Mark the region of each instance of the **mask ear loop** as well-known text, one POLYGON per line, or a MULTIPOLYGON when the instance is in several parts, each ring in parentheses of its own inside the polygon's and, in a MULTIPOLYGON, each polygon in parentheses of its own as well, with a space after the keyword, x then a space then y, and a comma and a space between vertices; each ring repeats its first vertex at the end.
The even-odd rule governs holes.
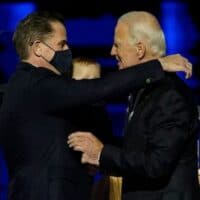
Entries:
POLYGON ((45 42, 41 42, 48 47, 55 52, 57 51, 54 49, 45 42))
POLYGON ((41 41, 38 42, 40 42, 53 51, 54 53, 51 59, 50 60, 49 60, 42 56, 43 59, 48 62, 51 63, 51 60, 52 60, 54 56, 56 51, 54 50, 56 49, 54 49, 49 45, 45 42, 41 41))

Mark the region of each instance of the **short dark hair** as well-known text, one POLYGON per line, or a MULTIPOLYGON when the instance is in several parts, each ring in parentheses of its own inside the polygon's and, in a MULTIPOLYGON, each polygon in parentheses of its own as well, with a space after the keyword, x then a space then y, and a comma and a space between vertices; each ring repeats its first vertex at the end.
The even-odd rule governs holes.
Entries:
POLYGON ((22 59, 26 59, 28 56, 28 47, 36 40, 40 40, 42 41, 49 37, 50 35, 53 31, 51 24, 51 22, 53 22, 57 21, 63 24, 64 26, 64 19, 62 15, 56 12, 42 11, 37 11, 32 13, 31 13, 21 20, 16 29, 13 36, 13 42, 15 46, 17 52, 21 60, 22 59))

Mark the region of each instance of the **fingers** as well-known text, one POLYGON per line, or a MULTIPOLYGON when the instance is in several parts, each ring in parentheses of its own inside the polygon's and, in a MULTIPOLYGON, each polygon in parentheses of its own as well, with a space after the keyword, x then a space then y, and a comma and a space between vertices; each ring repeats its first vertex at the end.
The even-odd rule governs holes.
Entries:
POLYGON ((191 77, 192 75, 192 65, 191 61, 190 63, 188 59, 179 54, 177 54, 177 63, 178 67, 180 64, 180 70, 178 71, 182 71, 185 72, 185 78, 187 79, 191 77))
POLYGON ((89 132, 82 132, 78 131, 80 132, 75 132, 68 136, 68 140, 67 142, 70 148, 74 148, 72 149, 76 151, 80 151, 83 153, 81 158, 81 162, 83 163, 87 163, 97 165, 99 165, 99 157, 100 153, 102 150, 104 145, 103 144, 101 141, 89 132))
POLYGON ((69 147, 73 147, 73 146, 78 145, 81 144, 79 145, 84 145, 84 141, 85 142, 83 138, 81 137, 82 138, 78 137, 74 137, 69 139, 68 138, 67 144, 68 142, 69 147))
POLYGON ((94 137, 91 133, 87 132, 76 132, 72 133, 72 134, 68 136, 68 140, 67 142, 70 148, 72 148, 77 151, 89 151, 91 147, 95 141, 94 137))
POLYGON ((73 148, 73 150, 78 151, 84 152, 88 154, 93 154, 93 151, 95 151, 97 146, 98 149, 98 142, 97 138, 90 133, 88 132, 75 132, 68 137, 68 141, 67 142, 70 148, 73 148))
POLYGON ((99 166, 99 160, 96 158, 94 158, 90 156, 85 153, 83 153, 81 159, 81 163, 85 164, 88 163, 94 165, 99 166))
POLYGON ((82 132, 78 131, 80 132, 75 132, 68 136, 68 140, 67 142, 70 148, 71 147, 80 146, 86 149, 86 147, 93 146, 96 144, 99 145, 97 144, 102 143, 93 135, 91 134, 93 133, 87 132, 82 132))
POLYGON ((79 131, 77 131, 72 133, 68 136, 68 140, 69 139, 76 137, 83 137, 90 136, 93 134, 89 132, 79 131))
POLYGON ((84 143, 85 134, 88 132, 76 132, 72 133, 70 136, 69 134, 67 142, 69 146, 70 147, 75 147, 73 146, 78 145, 84 143))
POLYGON ((190 78, 192 75, 192 63, 186 58, 179 54, 174 54, 176 55, 171 55, 164 57, 158 59, 160 62, 164 71, 173 72, 179 72, 181 71, 185 73, 185 78, 190 78))
POLYGON ((187 63, 185 64, 186 66, 186 68, 185 75, 186 73, 185 78, 187 79, 191 77, 192 75, 192 65, 188 60, 187 63))
POLYGON ((80 151, 82 152, 86 151, 87 147, 89 146, 88 141, 89 140, 87 140, 82 137, 74 137, 70 139, 67 141, 69 147, 76 151, 80 151))
POLYGON ((179 54, 178 55, 180 59, 180 63, 182 58, 182 61, 183 59, 182 63, 181 67, 183 68, 179 71, 184 71, 185 73, 185 78, 187 79, 191 77, 192 75, 192 64, 188 59, 184 57, 179 54))

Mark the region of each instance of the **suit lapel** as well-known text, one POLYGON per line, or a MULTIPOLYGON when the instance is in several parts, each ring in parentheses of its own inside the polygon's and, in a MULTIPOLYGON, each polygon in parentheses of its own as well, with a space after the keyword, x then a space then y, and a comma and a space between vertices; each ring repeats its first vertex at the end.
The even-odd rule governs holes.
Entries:
POLYGON ((143 88, 144 89, 140 89, 135 96, 134 93, 131 93, 128 97, 128 106, 127 108, 125 120, 124 133, 125 134, 127 130, 128 124, 132 118, 134 114, 136 106, 137 106, 140 101, 145 89, 143 88))
POLYGON ((130 121, 134 114, 136 106, 137 106, 140 101, 142 96, 144 92, 144 88, 142 89, 140 89, 137 94, 135 100, 135 102, 132 95, 130 97, 130 103, 128 111, 129 111, 128 116, 128 123, 130 121))

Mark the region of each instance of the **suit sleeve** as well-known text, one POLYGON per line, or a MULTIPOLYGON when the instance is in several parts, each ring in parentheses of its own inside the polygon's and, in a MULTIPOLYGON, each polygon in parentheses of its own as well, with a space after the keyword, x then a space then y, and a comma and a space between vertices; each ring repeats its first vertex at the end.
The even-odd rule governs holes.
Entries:
POLYGON ((136 88, 145 86, 148 82, 154 82, 163 78, 164 77, 164 73, 158 60, 154 60, 129 68, 114 72, 104 77, 99 79, 85 80, 66 80, 57 76, 48 77, 41 80, 35 85, 36 91, 40 93, 33 96, 39 96, 39 99, 37 99, 40 109, 43 109, 44 111, 57 112, 66 108, 70 108, 76 106, 93 103, 109 98, 116 95, 123 95, 136 88))
POLYGON ((189 105, 185 102, 184 98, 175 91, 176 90, 170 91, 170 90, 161 95, 160 100, 156 102, 157 106, 156 105, 150 121, 151 126, 150 130, 152 133, 148 140, 146 140, 146 148, 144 151, 136 152, 130 149, 128 151, 121 149, 117 148, 114 146, 105 145, 101 154, 100 161, 100 167, 105 173, 117 175, 122 176, 130 176, 142 178, 154 178, 169 177, 181 159, 182 154, 187 146, 187 144, 192 138, 195 146, 195 140, 194 131, 192 134, 190 130, 195 123, 193 123, 197 117, 194 118, 193 114, 189 105))

